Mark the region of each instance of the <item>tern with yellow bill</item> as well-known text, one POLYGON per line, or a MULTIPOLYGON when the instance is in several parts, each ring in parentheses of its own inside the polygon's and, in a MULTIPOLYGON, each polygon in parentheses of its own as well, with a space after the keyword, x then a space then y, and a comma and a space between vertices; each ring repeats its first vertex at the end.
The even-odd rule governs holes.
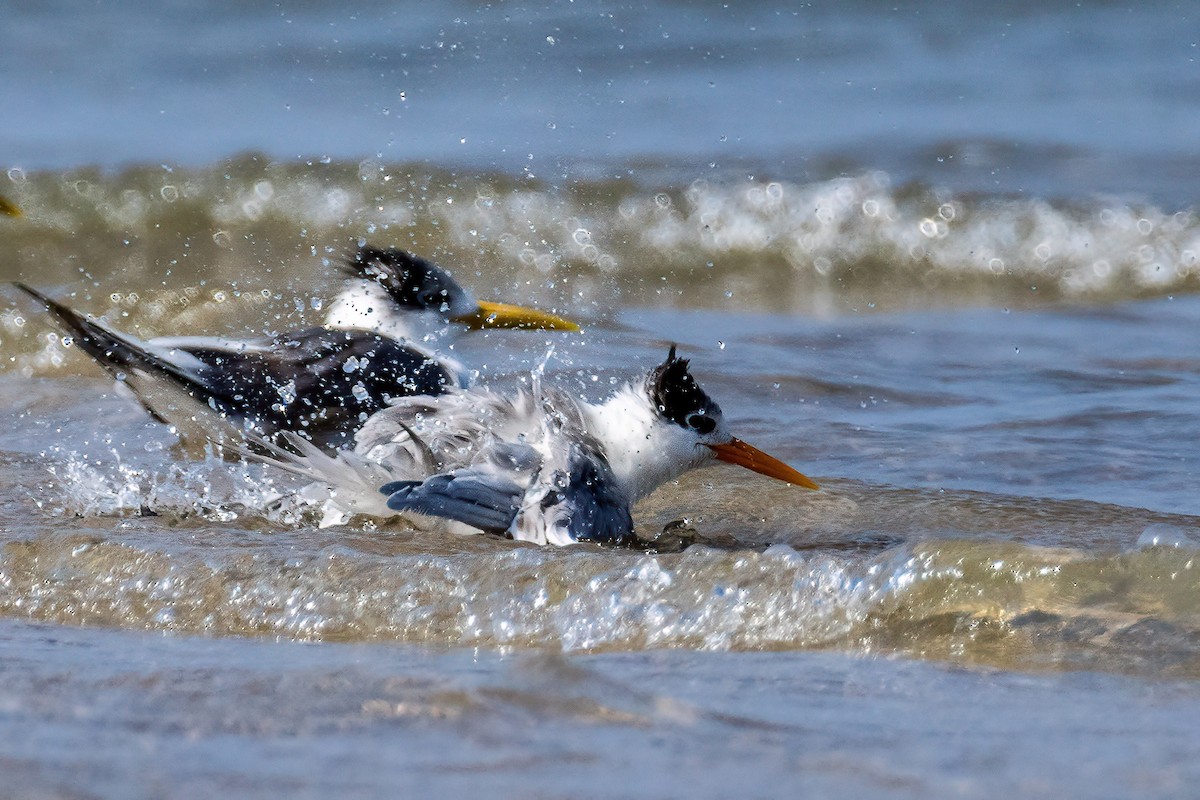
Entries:
POLYGON ((363 245, 343 265, 348 283, 331 305, 324 326, 247 340, 195 336, 158 338, 142 341, 89 318, 24 285, 17 286, 44 304, 70 339, 129 389, 154 419, 173 425, 182 440, 202 443, 214 438, 240 440, 248 432, 268 437, 290 430, 321 447, 336 448, 346 445, 366 419, 399 397, 437 394, 469 384, 469 371, 436 348, 463 331, 502 327, 578 331, 578 326, 560 317, 527 308, 477 301, 440 266, 399 249, 381 249, 363 245))
POLYGON ((542 386, 536 374, 530 388, 507 396, 485 389, 450 391, 437 397, 408 397, 372 416, 357 434, 355 447, 331 455, 290 434, 287 449, 265 442, 248 456, 306 477, 331 491, 322 525, 340 524, 356 514, 378 516, 403 515, 418 528, 438 528, 459 533, 488 533, 541 544, 563 545, 583 541, 619 544, 633 540, 632 505, 666 482, 703 465, 724 461, 810 490, 819 488, 812 480, 781 461, 732 436, 719 406, 699 387, 673 346, 666 360, 639 381, 629 383, 604 402, 592 405, 562 390, 542 386))

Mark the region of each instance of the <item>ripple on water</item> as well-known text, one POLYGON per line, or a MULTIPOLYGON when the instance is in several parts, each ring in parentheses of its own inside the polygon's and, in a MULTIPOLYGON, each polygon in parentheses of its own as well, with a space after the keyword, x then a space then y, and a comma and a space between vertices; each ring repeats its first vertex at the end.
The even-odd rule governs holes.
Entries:
POLYGON ((300 640, 393 641, 431 645, 576 652, 681 648, 700 650, 787 650, 835 647, 1044 668, 1094 664, 1102 657, 1130 669, 1200 674, 1200 586, 1193 547, 1152 533, 1145 546, 1109 555, 988 540, 924 539, 869 553, 804 552, 782 544, 753 550, 693 546, 680 553, 659 555, 588 547, 561 549, 537 548, 490 539, 375 532, 343 537, 338 532, 286 531, 247 532, 253 546, 232 547, 230 531, 198 524, 167 530, 144 518, 101 531, 80 520, 73 530, 44 530, 7 541, 0 550, 0 614, 43 621, 227 635, 268 635, 300 640))

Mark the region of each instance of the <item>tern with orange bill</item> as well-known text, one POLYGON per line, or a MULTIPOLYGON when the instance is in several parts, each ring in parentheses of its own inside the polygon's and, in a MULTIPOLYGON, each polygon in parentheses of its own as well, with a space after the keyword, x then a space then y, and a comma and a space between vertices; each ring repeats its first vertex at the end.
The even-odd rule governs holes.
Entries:
POLYGON ((292 435, 286 449, 264 441, 248 456, 309 478, 329 490, 323 525, 341 524, 357 513, 379 517, 401 514, 417 528, 437 528, 459 533, 488 533, 541 544, 563 545, 583 541, 620 544, 634 540, 631 506, 663 484, 694 468, 722 461, 811 490, 819 488, 812 480, 781 461, 732 436, 719 406, 702 390, 673 346, 666 360, 640 380, 626 385, 605 401, 593 405, 557 388, 545 387, 536 372, 529 388, 507 395, 485 389, 449 391, 437 397, 407 397, 372 416, 358 432, 354 449, 329 454, 292 435))
POLYGON ((399 397, 436 394, 469 384, 470 371, 444 352, 457 335, 474 329, 515 328, 578 331, 578 325, 555 315, 523 307, 478 301, 441 267, 405 251, 362 246, 340 266, 346 273, 346 284, 329 309, 324 326, 245 340, 202 336, 164 337, 143 341, 98 322, 21 283, 18 288, 42 302, 69 339, 129 389, 154 419, 173 425, 182 440, 202 443, 215 438, 239 441, 249 432, 268 437, 292 431, 321 447, 333 449, 347 445, 365 420, 399 397))

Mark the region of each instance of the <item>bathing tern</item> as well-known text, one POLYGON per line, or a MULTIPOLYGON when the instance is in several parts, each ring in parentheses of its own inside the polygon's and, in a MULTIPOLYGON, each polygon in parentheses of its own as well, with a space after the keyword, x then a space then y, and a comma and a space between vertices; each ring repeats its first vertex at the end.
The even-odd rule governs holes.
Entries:
POLYGON ((174 426, 182 441, 204 442, 213 437, 214 428, 237 442, 248 430, 267 436, 293 431, 321 447, 334 448, 346 445, 362 422, 396 398, 412 395, 433 395, 468 384, 470 374, 460 363, 433 349, 461 331, 503 327, 579 331, 576 324, 557 316, 527 308, 477 300, 443 269, 429 261, 398 249, 381 249, 363 245, 341 266, 347 274, 346 286, 330 306, 324 326, 247 340, 197 336, 153 338, 145 342, 106 326, 19 282, 18 288, 42 302, 71 340, 128 388, 154 419, 174 426))
POLYGON ((406 397, 372 416, 357 433, 355 448, 330 454, 291 434, 286 448, 264 441, 244 455, 304 476, 331 491, 321 526, 343 523, 356 513, 381 517, 402 514, 418 528, 439 528, 459 533, 489 533, 541 544, 563 545, 575 542, 629 543, 633 538, 632 505, 664 483, 692 469, 715 462, 731 463, 802 487, 817 489, 816 483, 788 465, 732 436, 719 406, 699 386, 673 345, 666 360, 640 380, 626 385, 601 404, 588 403, 561 390, 544 386, 536 371, 528 389, 505 395, 486 388, 448 391, 436 397, 406 397))

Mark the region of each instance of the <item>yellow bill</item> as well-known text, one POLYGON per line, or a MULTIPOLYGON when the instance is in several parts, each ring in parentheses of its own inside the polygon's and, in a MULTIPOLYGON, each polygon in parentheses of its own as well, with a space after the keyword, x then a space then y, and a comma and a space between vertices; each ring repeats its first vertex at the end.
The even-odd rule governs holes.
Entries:
POLYGON ((19 217, 23 216, 23 213, 19 206, 15 203, 0 195, 0 214, 1 214, 13 217, 19 217))
POLYGON ((732 438, 729 442, 715 445, 706 445, 715 452, 718 460, 744 467, 752 471, 796 485, 813 490, 819 489, 818 485, 808 477, 776 458, 736 438, 732 438))
POLYGON ((513 305, 481 301, 477 312, 456 317, 453 321, 465 324, 472 330, 491 328, 517 328, 563 330, 573 332, 581 331, 580 326, 568 320, 549 313, 513 305))

